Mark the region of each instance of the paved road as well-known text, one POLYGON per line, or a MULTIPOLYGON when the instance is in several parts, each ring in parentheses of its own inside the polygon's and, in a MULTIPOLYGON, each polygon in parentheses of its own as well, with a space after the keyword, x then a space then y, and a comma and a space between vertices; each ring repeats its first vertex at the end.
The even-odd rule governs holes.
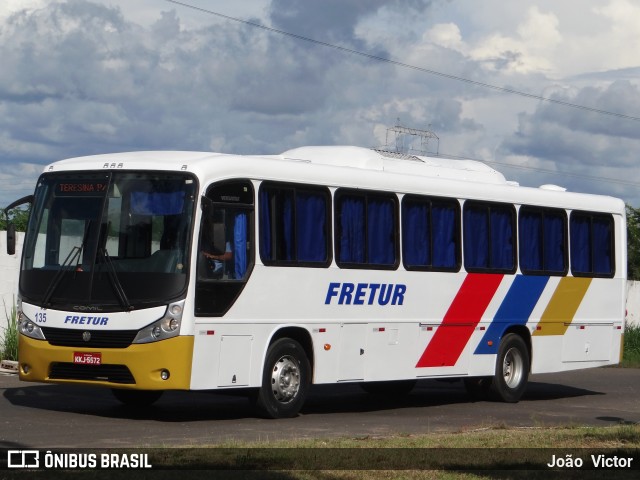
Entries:
POLYGON ((84 387, 22 383, 14 376, 0 376, 0 448, 127 447, 131 446, 162 447, 207 445, 235 439, 268 441, 286 438, 322 438, 340 436, 358 437, 460 431, 499 426, 516 427, 559 425, 606 425, 640 422, 640 369, 608 368, 532 376, 527 392, 518 404, 470 402, 461 384, 422 380, 409 396, 396 400, 366 394, 357 385, 315 386, 300 417, 284 420, 267 420, 256 418, 245 398, 202 392, 168 392, 153 406, 138 412, 132 412, 119 405, 108 390, 84 387))

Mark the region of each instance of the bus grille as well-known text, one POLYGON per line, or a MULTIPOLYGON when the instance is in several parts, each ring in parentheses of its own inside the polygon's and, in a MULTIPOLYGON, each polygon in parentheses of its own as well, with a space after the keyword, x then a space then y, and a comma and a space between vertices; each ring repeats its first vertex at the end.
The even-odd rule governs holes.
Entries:
POLYGON ((95 348, 126 348, 131 344, 137 334, 136 330, 107 331, 95 330, 78 330, 54 328, 48 328, 41 328, 45 337, 51 345, 60 346, 95 348), (83 338, 83 334, 87 332, 90 334, 90 338, 87 342, 83 338))
POLYGON ((135 380, 129 369, 123 365, 79 365, 71 363, 57 362, 59 363, 52 363, 49 375, 49 379, 68 380, 103 381, 121 384, 135 384, 135 380))

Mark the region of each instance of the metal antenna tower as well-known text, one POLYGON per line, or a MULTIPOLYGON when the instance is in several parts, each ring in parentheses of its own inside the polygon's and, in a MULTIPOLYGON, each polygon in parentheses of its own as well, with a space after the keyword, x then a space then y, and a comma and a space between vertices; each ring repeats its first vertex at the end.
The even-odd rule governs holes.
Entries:
POLYGON ((422 130, 401 126, 399 118, 396 125, 387 129, 384 150, 395 153, 409 155, 418 155, 427 156, 429 153, 438 155, 439 151, 439 138, 432 130, 422 130), (429 142, 435 140, 436 146, 434 153, 429 147, 429 142), (392 138, 393 146, 390 142, 390 136, 392 138))

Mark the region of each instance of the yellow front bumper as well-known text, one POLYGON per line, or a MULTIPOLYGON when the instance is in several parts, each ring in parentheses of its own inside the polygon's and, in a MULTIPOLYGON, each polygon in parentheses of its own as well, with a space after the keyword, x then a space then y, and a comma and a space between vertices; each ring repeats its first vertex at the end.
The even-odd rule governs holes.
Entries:
MULTIPOLYGON (((193 336, 181 336, 157 342, 145 344, 133 344, 126 348, 92 348, 52 346, 47 341, 37 340, 19 335, 19 378, 24 381, 66 383, 94 385, 122 388, 152 390, 186 390, 190 388, 190 384, 193 349, 193 336), (52 363, 66 363, 73 372, 74 352, 93 353, 101 353, 101 366, 127 366, 135 383, 119 383, 97 379, 57 378, 50 378, 52 363), (162 370, 169 370, 170 376, 166 381, 161 378, 162 370)), ((82 367, 88 370, 93 367, 82 367)))

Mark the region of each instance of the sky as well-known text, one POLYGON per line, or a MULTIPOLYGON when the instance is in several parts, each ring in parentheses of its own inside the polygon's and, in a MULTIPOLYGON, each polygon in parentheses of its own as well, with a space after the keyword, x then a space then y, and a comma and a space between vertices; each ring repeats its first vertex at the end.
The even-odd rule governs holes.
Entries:
POLYGON ((82 155, 138 150, 190 150, 245 154, 275 154, 303 145, 350 145, 378 147, 395 144, 394 125, 432 131, 438 138, 425 145, 429 152, 484 161, 510 179, 532 187, 552 183, 574 191, 616 196, 640 208, 640 55, 640 2, 633 0, 482 0, 240 0, 183 0, 196 9, 165 0, 4 0, 0 5, 0 207, 32 192, 38 175, 52 161, 82 155))

